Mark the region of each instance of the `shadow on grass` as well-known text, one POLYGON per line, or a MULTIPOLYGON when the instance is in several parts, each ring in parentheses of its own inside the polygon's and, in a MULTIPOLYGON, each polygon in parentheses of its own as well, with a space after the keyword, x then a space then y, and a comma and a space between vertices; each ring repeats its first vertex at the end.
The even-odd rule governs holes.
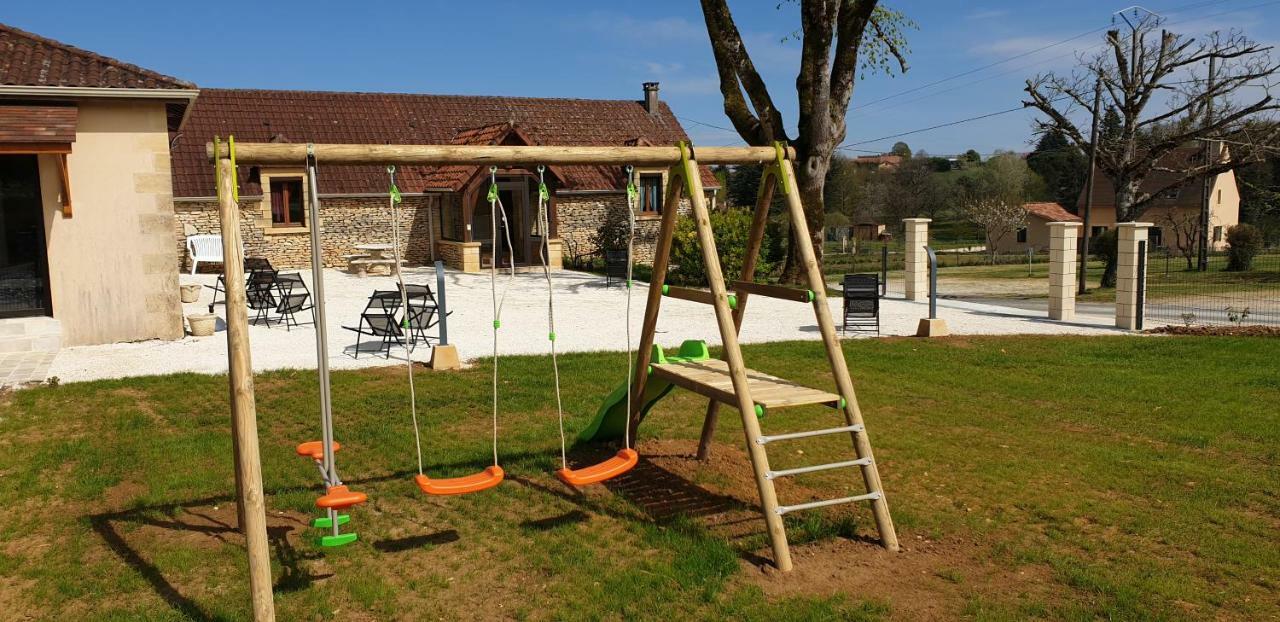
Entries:
POLYGON ((372 543, 373 548, 384 553, 397 553, 430 545, 437 546, 452 543, 459 540, 459 535, 456 530, 451 529, 434 533, 395 539, 387 539, 372 543))
MULTIPOLYGON (((88 516, 93 530, 116 555, 150 584, 157 595, 181 615, 194 620, 219 620, 222 616, 214 616, 167 579, 161 569, 128 541, 118 526, 126 523, 135 527, 148 526, 170 531, 202 534, 224 543, 230 542, 228 536, 238 535, 240 530, 236 526, 199 511, 200 508, 227 501, 224 499, 203 499, 194 502, 147 507, 88 516), (190 522, 182 519, 183 514, 204 522, 190 522), (153 513, 161 513, 172 518, 157 518, 153 513)), ((310 575, 301 566, 303 561, 314 559, 319 555, 300 552, 287 539, 296 527, 289 525, 268 525, 269 544, 281 573, 274 589, 280 592, 289 592, 307 589, 317 580, 326 578, 331 575, 310 575)))

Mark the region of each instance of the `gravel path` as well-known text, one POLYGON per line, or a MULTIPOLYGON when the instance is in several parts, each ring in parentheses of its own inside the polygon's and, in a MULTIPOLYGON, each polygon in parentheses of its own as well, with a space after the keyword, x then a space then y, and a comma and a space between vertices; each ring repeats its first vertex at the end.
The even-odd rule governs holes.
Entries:
MULTIPOLYGON (((220 319, 217 333, 211 337, 63 348, 48 372, 65 382, 182 372, 223 373, 227 368, 225 326, 220 319)), ((622 287, 605 288, 603 277, 570 271, 554 273, 558 345, 560 352, 626 349, 626 294, 622 287)), ((1082 316, 1074 323, 1053 322, 1033 311, 960 301, 939 301, 939 316, 947 320, 952 334, 1115 334, 1110 316, 1082 316)), ((336 270, 326 271, 331 369, 380 366, 403 361, 403 350, 394 347, 390 360, 370 352, 354 357, 355 334, 341 327, 355 324, 373 289, 394 289, 395 280, 389 277, 358 278, 336 270)), ((446 277, 450 322, 450 338, 464 360, 491 355, 492 306, 488 276, 449 272, 446 277)), ((547 354, 547 291, 541 273, 516 274, 507 294, 499 337, 501 354, 547 354)), ((812 312, 807 305, 756 296, 750 300, 741 340, 747 343, 820 338, 812 312)), ((249 328, 254 370, 315 367, 314 330, 309 324, 289 331, 279 324, 249 328)), ((678 346, 683 339, 704 339, 711 344, 720 343, 713 312, 702 304, 666 298, 657 329, 657 342, 666 347, 678 346)), ((927 304, 905 301, 892 295, 882 302, 882 335, 914 335, 918 320, 927 314, 927 304)), ((637 283, 632 300, 633 343, 638 339, 648 287, 637 283)), ((435 285, 434 270, 427 268, 405 268, 406 282, 435 285)), ((213 292, 206 287, 199 302, 185 305, 184 313, 204 313, 213 292)), ((183 275, 183 282, 213 283, 217 275, 183 275)), ((430 348, 418 347, 410 357, 423 362, 430 358, 430 348)), ((840 301, 831 299, 832 316, 839 317, 840 301)), ((499 295, 508 278, 499 276, 499 295)), ((311 285, 310 271, 301 271, 304 279, 311 285)), ((214 311, 221 317, 225 312, 221 304, 214 311)))

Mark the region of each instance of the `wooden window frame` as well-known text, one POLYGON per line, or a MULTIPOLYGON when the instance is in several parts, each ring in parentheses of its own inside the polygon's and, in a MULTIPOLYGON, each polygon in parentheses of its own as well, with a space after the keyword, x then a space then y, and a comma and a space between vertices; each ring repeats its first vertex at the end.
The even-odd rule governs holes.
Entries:
POLYGON ((637 172, 636 184, 639 192, 639 208, 636 216, 656 217, 661 216, 665 191, 665 175, 660 172, 637 172), (648 181, 652 182, 656 177, 657 184, 652 202, 648 198, 645 182, 648 181), (651 203, 654 209, 647 209, 651 203))
POLYGON ((306 229, 307 225, 306 202, 306 191, 303 177, 283 176, 273 176, 268 179, 267 200, 269 204, 272 228, 285 229, 306 229), (292 221, 289 211, 289 189, 296 184, 302 206, 302 219, 298 222, 292 221), (275 193, 275 187, 278 182, 282 187, 283 221, 277 221, 273 202, 275 193))

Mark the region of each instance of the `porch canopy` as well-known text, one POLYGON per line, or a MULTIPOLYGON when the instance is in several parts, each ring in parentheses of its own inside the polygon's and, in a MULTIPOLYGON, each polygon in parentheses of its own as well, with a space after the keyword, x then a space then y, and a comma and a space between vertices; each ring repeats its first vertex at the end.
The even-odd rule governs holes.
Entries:
POLYGON ((14 155, 47 154, 56 156, 60 175, 62 212, 64 217, 70 217, 72 213, 69 173, 67 156, 72 150, 72 145, 75 141, 78 118, 78 108, 71 105, 54 106, 20 105, 0 105, 0 154, 14 155))

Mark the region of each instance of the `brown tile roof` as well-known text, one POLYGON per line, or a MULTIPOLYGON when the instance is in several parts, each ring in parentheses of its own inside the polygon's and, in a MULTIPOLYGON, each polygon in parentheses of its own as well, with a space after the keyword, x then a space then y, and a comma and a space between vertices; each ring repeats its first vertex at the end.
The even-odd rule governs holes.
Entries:
POLYGON ((75 142, 76 137, 76 128, 78 116, 78 108, 71 106, 0 105, 0 143, 40 143, 63 144, 75 142))
MULTIPOLYGON (((1158 167, 1176 170, 1183 170, 1199 163, 1203 156, 1203 150, 1201 146, 1189 145, 1173 150, 1158 161, 1158 167)), ((1158 197, 1149 203, 1149 207, 1175 207, 1179 206, 1199 208, 1202 198, 1197 186, 1193 188, 1183 187, 1176 198, 1158 197)), ((1094 207, 1115 207, 1115 188, 1109 177, 1099 169, 1095 175, 1093 198, 1094 207)), ((1139 189, 1143 194, 1156 192, 1181 178, 1182 174, 1168 171, 1153 170, 1144 180, 1139 189)), ((1078 208, 1083 209, 1086 193, 1082 191, 1077 203, 1078 208)))
MULTIPOLYGON (((391 144, 482 144, 496 139, 511 126, 529 143, 540 145, 622 145, 638 139, 661 145, 687 140, 687 135, 664 102, 655 116, 647 113, 640 101, 335 92, 205 89, 201 93, 173 150, 174 192, 178 197, 203 197, 215 195, 212 168, 205 156, 205 143, 217 136, 235 135, 237 141, 265 142, 274 138, 291 142, 391 144)), ((386 170, 377 166, 326 166, 321 161, 320 192, 338 194, 385 192, 386 170)), ((624 184, 621 167, 573 166, 558 170, 564 190, 619 190, 624 184)), ((405 193, 458 185, 460 172, 427 170, 440 167, 401 167, 397 172, 398 183, 405 193)), ((247 195, 261 194, 261 188, 249 180, 248 170, 241 169, 242 192, 247 195)), ((719 186, 714 177, 704 166, 703 179, 708 188, 719 186)))
POLYGON ((195 89, 194 84, 34 34, 0 23, 0 85, 147 89, 195 89))
POLYGON ((1035 202, 1031 203, 1024 203, 1022 207, 1031 215, 1041 218, 1049 222, 1076 222, 1081 221, 1081 218, 1071 213, 1058 203, 1054 202, 1035 202))
POLYGON ((852 159, 855 164, 866 165, 872 165, 886 167, 895 167, 901 164, 903 157, 898 155, 890 154, 881 154, 883 155, 859 156, 852 159))

